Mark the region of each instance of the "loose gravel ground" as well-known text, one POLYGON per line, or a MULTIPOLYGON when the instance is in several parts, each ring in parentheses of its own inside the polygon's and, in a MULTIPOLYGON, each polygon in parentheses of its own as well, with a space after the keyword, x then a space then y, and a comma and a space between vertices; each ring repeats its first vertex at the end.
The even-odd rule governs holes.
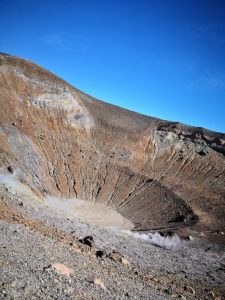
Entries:
POLYGON ((62 214, 46 206, 44 202, 39 201, 31 196, 17 193, 1 185, 0 189, 1 205, 1 220, 0 224, 1 244, 1 299, 154 299, 224 299, 225 291, 225 247, 199 240, 187 241, 182 241, 176 250, 170 250, 150 244, 142 240, 131 237, 122 232, 104 229, 88 224, 77 218, 62 214), (90 246, 81 242, 85 236, 93 236, 93 242, 90 246))

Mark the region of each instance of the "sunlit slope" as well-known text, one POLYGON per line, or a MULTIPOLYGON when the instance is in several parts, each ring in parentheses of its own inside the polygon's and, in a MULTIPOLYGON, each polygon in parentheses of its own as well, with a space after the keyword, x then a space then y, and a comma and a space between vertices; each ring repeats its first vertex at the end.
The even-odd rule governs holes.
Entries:
POLYGON ((209 230, 225 228, 225 135, 202 129, 165 121, 138 114, 97 100, 81 92, 46 70, 34 64, 16 57, 0 54, 0 165, 1 173, 7 173, 10 165, 16 170, 18 179, 43 199, 48 196, 75 198, 106 204, 114 208, 133 223, 136 229, 143 230, 176 227, 198 223, 201 229, 209 230))

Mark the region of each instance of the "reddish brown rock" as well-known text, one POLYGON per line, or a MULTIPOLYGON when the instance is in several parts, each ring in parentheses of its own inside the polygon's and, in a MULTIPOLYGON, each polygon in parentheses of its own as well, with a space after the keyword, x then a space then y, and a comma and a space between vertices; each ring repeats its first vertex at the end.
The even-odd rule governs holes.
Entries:
POLYGON ((43 198, 47 195, 69 198, 73 197, 106 204, 114 208, 121 214, 135 224, 137 230, 145 230, 163 228, 176 228, 184 226, 194 226, 195 230, 207 231, 225 228, 224 216, 225 212, 225 135, 200 128, 192 127, 179 123, 165 121, 135 113, 97 100, 76 89, 46 70, 32 63, 16 57, 0 54, 0 169, 3 174, 12 164, 15 175, 24 184, 28 185, 38 196, 43 198))

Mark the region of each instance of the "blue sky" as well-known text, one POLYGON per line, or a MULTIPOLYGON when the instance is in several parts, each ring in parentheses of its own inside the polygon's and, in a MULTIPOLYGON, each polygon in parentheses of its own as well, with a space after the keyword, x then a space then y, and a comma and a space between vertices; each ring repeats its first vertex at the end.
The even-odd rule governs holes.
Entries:
POLYGON ((135 0, 113 0, 109 1, 79 0, 48 0, 0 0, 0 51, 20 56, 35 62, 60 76, 81 90, 99 99, 148 115, 174 121, 180 121, 186 124, 205 127, 220 132, 225 132, 225 1, 213 0, 208 1, 196 0, 135 0))

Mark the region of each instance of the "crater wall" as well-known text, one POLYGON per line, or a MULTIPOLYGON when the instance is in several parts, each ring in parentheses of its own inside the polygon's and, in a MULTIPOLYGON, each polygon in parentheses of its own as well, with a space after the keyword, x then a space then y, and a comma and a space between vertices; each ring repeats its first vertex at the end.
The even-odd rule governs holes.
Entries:
POLYGON ((27 185, 40 197, 53 196, 67 198, 77 198, 109 205, 133 222, 136 230, 147 230, 161 228, 176 228, 182 226, 191 226, 197 223, 206 230, 211 230, 225 227, 224 215, 225 209, 225 135, 198 128, 145 116, 96 100, 71 86, 51 73, 30 62, 11 56, 0 54, 0 172, 7 172, 10 165, 16 171, 19 180, 27 185))

